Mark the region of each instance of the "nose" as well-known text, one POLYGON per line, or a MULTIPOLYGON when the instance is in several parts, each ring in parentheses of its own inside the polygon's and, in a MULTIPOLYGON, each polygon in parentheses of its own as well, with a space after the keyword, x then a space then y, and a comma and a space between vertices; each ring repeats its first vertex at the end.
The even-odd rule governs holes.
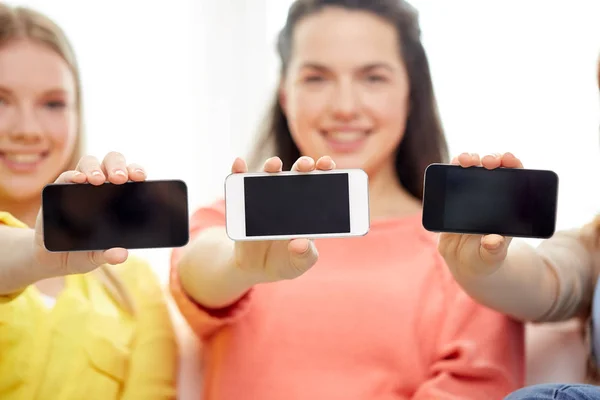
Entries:
POLYGON ((43 128, 38 117, 32 109, 21 109, 19 110, 15 110, 8 132, 9 137, 13 140, 16 141, 28 143, 39 141, 43 135, 43 128))
POLYGON ((351 81, 340 81, 337 85, 331 101, 332 109, 335 118, 337 119, 346 121, 351 120, 357 117, 359 110, 359 102, 357 96, 356 89, 351 81))

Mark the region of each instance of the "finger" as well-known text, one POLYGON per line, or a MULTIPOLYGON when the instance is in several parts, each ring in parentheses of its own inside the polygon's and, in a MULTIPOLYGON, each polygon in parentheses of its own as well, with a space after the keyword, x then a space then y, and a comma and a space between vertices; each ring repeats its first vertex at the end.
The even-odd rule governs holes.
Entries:
POLYGON ((500 167, 501 165, 501 155, 499 154, 494 154, 490 155, 486 155, 486 156, 482 158, 481 163, 484 168, 489 169, 495 169, 500 167))
POLYGON ((318 253, 314 245, 313 241, 306 239, 294 239, 289 242, 288 246, 288 250, 290 254, 290 261, 293 267, 300 272, 304 272, 313 266, 318 259, 318 253))
POLYGON ((453 165, 460 165, 459 161, 458 156, 456 156, 452 158, 451 163, 453 165))
POLYGON ((66 171, 59 176, 54 183, 59 184, 77 183, 78 184, 87 183, 87 176, 79 171, 66 171))
POLYGON ((485 262, 490 264, 499 262, 503 260, 506 256, 508 247, 510 240, 500 235, 493 234, 489 235, 484 235, 481 239, 480 256, 485 262))
POLYGON ((106 264, 116 265, 124 263, 128 257, 128 250, 121 248, 113 248, 103 252, 103 256, 106 264))
POLYGON ((248 168, 245 162, 245 161, 238 157, 234 161, 232 165, 231 172, 234 173, 244 173, 248 172, 248 168))
POLYGON ((463 153, 458 156, 459 165, 466 168, 466 167, 479 166, 480 166, 481 162, 478 154, 476 153, 463 153))
POLYGON ((263 166, 263 171, 267 173, 274 173, 281 172, 282 170, 283 164, 280 158, 278 157, 272 157, 265 161, 264 165, 263 166))
POLYGON ((305 156, 303 156, 298 159, 294 164, 291 169, 292 171, 305 172, 309 172, 315 169, 315 163, 313 159, 309 157, 305 156))
POLYGON ((502 166, 506 168, 523 168, 523 165, 520 159, 519 159, 511 153, 506 153, 502 156, 501 163, 502 161, 502 166))
POLYGON ((76 168, 76 170, 86 175, 88 182, 94 185, 101 185, 106 181, 106 177, 102 170, 101 164, 95 157, 91 156, 83 156, 80 160, 76 168))
POLYGON ((134 164, 129 164, 127 167, 127 171, 129 179, 129 180, 139 182, 146 180, 147 176, 147 174, 143 167, 137 164, 133 163, 134 164))
POLYGON ((128 171, 125 157, 121 153, 115 152, 109 152, 105 157, 102 163, 102 167, 104 172, 107 177, 108 181, 114 184, 123 184, 129 180, 128 171))
POLYGON ((319 158, 316 163, 316 169, 321 170, 332 170, 336 168, 335 162, 333 161, 331 157, 327 156, 326 156, 319 158))
POLYGON ((93 267, 98 267, 104 264, 108 264, 115 265, 125 262, 128 257, 128 250, 121 248, 114 248, 104 251, 96 251, 88 253, 88 260, 93 267))

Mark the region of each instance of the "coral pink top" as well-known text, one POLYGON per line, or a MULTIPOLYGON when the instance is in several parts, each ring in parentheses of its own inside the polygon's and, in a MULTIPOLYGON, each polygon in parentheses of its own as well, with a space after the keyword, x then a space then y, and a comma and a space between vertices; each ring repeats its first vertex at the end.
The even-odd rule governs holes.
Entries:
MULTIPOLYGON (((371 230, 365 237, 316 240, 320 261, 300 278, 255 286, 235 305, 217 312, 204 310, 183 291, 176 268, 182 249, 174 251, 172 259, 171 288, 175 301, 192 328, 203 341, 205 370, 203 400, 317 400, 321 399, 368 400, 432 399, 489 400, 501 399, 524 384, 523 325, 475 303, 455 283, 437 250, 435 236, 423 230, 419 215, 406 218, 372 222, 371 230)), ((225 225, 224 202, 219 202, 194 213, 191 224, 192 238, 205 228, 225 225)))

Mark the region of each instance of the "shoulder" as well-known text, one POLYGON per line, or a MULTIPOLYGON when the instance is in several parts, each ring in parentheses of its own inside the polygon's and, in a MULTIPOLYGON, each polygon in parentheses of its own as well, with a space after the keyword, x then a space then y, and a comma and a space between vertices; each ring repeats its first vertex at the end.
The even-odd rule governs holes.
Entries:
POLYGON ((12 227, 21 228, 27 228, 28 226, 24 223, 19 220, 9 213, 4 211, 0 211, 0 225, 4 225, 12 227))

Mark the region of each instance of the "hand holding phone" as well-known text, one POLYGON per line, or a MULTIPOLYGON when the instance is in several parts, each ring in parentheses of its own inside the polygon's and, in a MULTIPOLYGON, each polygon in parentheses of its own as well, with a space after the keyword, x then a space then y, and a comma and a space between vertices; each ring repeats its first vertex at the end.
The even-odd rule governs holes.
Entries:
MULTIPOLYGON (((558 177, 552 171, 524 170, 521 161, 509 152, 503 155, 489 155, 481 158, 476 154, 463 153, 452 161, 453 166, 448 168, 464 168, 463 173, 471 169, 470 176, 473 184, 482 182, 481 193, 466 193, 464 188, 444 193, 434 174, 430 175, 430 183, 425 185, 423 223, 426 229, 440 232, 439 250, 451 269, 460 269, 462 275, 486 275, 496 270, 506 258, 508 247, 513 237, 547 238, 553 235, 555 227, 558 184, 558 177), (472 204, 468 205, 461 202, 465 195, 478 196, 472 204), (439 213, 441 202, 445 203, 444 213, 439 213), (455 201, 446 196, 456 196, 455 201), (522 170, 511 172, 512 168, 522 170), (481 203, 486 203, 486 207, 481 207, 481 203), (504 170, 491 171, 500 168, 504 170)), ((453 185, 446 180, 444 185, 453 185)), ((462 171, 456 170, 456 176, 462 171)), ((465 173, 463 178, 468 179, 465 173)))
POLYGON ((367 233, 369 225, 367 179, 363 171, 349 172, 335 171, 335 165, 329 156, 315 161, 308 157, 300 157, 292 167, 290 172, 282 172, 282 161, 275 156, 265 162, 262 174, 249 174, 245 162, 239 158, 233 163, 232 174, 225 181, 226 225, 228 236, 235 241, 236 264, 241 268, 256 273, 258 283, 299 277, 317 262, 318 254, 313 242, 308 238, 363 235, 367 233), (354 204, 351 193, 356 194, 354 204), (352 216, 352 210, 363 210, 355 212, 352 216))
MULTIPOLYGON (((43 219, 43 207, 37 217, 35 228, 34 260, 36 264, 49 269, 56 275, 76 274, 89 272, 104 264, 110 264, 115 265, 125 262, 128 256, 128 250, 121 248, 114 248, 103 251, 60 253, 49 252, 45 246, 43 219)), ((136 164, 127 164, 124 156, 113 151, 107 155, 101 164, 95 157, 89 156, 83 157, 78 164, 76 170, 67 171, 60 175, 54 183, 63 185, 68 184, 78 185, 85 184, 98 186, 108 182, 117 185, 122 185, 129 181, 140 182, 146 180, 146 173, 142 167, 136 164)))

